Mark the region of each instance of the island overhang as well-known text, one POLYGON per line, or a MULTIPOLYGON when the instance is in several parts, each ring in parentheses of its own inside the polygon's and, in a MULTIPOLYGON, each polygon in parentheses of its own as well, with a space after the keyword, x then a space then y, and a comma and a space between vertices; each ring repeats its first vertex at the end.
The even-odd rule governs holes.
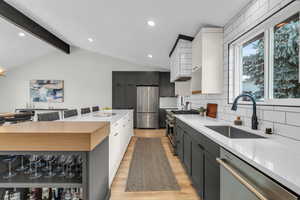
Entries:
POLYGON ((110 122, 72 122, 56 121, 54 122, 29 122, 0 127, 0 151, 93 151, 93 149, 109 136, 110 130, 110 122))

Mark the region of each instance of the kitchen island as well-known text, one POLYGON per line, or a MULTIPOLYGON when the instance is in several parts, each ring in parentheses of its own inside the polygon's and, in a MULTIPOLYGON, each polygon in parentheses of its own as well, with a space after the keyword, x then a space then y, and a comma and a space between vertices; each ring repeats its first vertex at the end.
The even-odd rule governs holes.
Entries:
POLYGON ((116 174, 120 164, 126 151, 132 136, 133 136, 133 110, 108 110, 104 111, 100 111, 72 117, 63 119, 63 121, 72 122, 110 122, 109 153, 109 185, 110 187, 116 174))
POLYGON ((82 191, 81 198, 92 200, 103 200, 109 197, 108 179, 109 169, 109 162, 108 158, 109 152, 109 146, 110 122, 73 122, 57 121, 55 122, 30 122, 0 127, 0 187, 2 191, 8 188, 71 188, 78 188, 82 191), (2 174, 7 174, 9 164, 6 163, 11 163, 12 172, 15 173, 17 168, 21 165, 26 169, 19 171, 15 175, 8 178, 2 174), (31 170, 31 174, 26 173, 31 170))

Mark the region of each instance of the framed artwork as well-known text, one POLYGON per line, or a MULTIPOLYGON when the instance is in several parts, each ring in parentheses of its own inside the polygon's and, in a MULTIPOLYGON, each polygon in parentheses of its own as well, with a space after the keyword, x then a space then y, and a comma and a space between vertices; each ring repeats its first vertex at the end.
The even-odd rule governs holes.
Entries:
POLYGON ((60 103, 64 102, 64 81, 62 80, 31 80, 30 83, 30 97, 32 102, 36 102, 55 103, 60 103))

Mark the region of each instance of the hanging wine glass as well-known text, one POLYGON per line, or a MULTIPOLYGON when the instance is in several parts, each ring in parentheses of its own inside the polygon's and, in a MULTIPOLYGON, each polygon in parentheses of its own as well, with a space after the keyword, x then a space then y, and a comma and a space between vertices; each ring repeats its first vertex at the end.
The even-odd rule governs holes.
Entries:
POLYGON ((2 177, 5 179, 9 179, 15 176, 16 176, 16 174, 12 169, 12 163, 16 160, 17 156, 15 155, 7 155, 6 157, 5 155, 2 161, 6 163, 8 163, 8 173, 7 173, 2 177))
POLYGON ((58 159, 58 163, 59 167, 57 167, 61 169, 59 174, 57 175, 60 177, 65 177, 66 175, 65 169, 67 157, 64 155, 60 155, 58 159))
POLYGON ((31 179, 36 179, 41 177, 42 175, 38 170, 41 160, 41 158, 37 155, 31 155, 29 159, 31 163, 33 163, 35 167, 34 166, 35 170, 34 168, 34 173, 31 173, 29 177, 31 179))
POLYGON ((76 161, 76 173, 77 173, 79 178, 83 177, 82 176, 82 166, 83 160, 81 155, 78 155, 76 161))
POLYGON ((28 166, 26 171, 24 171, 24 174, 30 174, 34 173, 33 163, 30 155, 28 158, 29 161, 28 166))
POLYGON ((44 156, 44 160, 47 162, 47 166, 48 170, 45 176, 47 178, 51 178, 55 176, 56 175, 55 171, 54 173, 52 169, 53 167, 53 163, 56 159, 56 157, 52 155, 46 155, 48 156, 44 156))
POLYGON ((66 162, 67 168, 67 178, 73 178, 75 175, 72 170, 72 166, 73 167, 75 163, 74 162, 74 157, 73 155, 69 155, 67 158, 66 162))
POLYGON ((19 156, 20 158, 20 164, 21 162, 20 166, 15 170, 18 172, 23 172, 27 170, 28 168, 29 167, 25 165, 25 160, 26 156, 25 155, 21 155, 19 156))

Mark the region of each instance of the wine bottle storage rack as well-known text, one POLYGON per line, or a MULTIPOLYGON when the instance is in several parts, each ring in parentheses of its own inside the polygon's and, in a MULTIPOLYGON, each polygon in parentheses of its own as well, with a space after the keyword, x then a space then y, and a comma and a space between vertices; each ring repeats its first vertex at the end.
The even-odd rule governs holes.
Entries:
POLYGON ((1 188, 0 191, 0 195, 1 199, 8 199, 12 198, 18 200, 26 200, 30 199, 39 200, 53 200, 53 199, 57 200, 74 199, 83 200, 84 198, 84 194, 82 188, 58 188, 44 187, 42 188, 17 188, 19 189, 13 188, 1 188))

